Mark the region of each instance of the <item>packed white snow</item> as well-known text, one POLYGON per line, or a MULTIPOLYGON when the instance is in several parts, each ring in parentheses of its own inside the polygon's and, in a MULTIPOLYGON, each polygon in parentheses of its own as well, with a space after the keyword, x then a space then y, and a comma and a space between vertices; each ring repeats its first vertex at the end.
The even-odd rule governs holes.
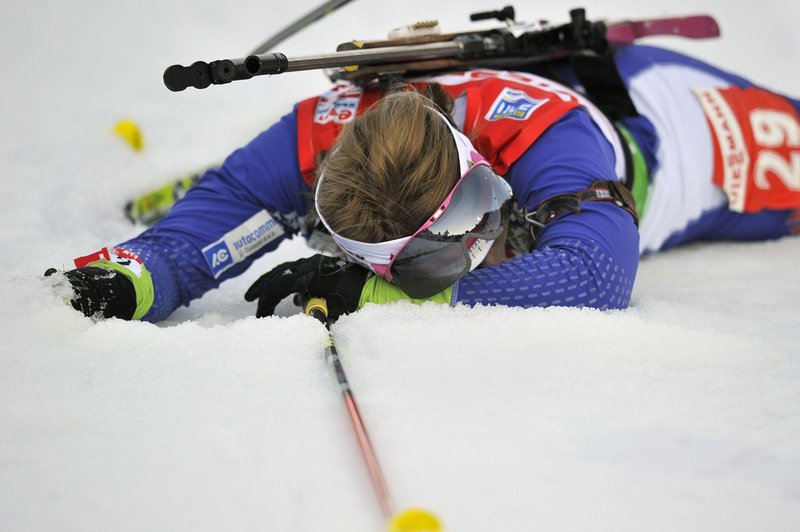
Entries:
MULTIPOLYGON (((158 324, 88 320, 63 304, 41 276, 48 267, 68 268, 73 258, 139 233, 121 213, 125 201, 174 177, 213 164, 291 109, 293 101, 325 90, 327 81, 321 72, 288 74, 175 94, 163 87, 161 73, 170 64, 241 56, 317 3, 273 1, 115 2, 53 0, 0 5, 0 44, 4 51, 0 106, 3 199, 0 219, 0 528, 11 531, 248 530, 355 532, 382 530, 384 523, 336 385, 322 354, 328 338, 323 326, 284 303, 281 317, 258 320, 241 295, 255 278, 275 264, 310 252, 298 238, 256 263, 250 271, 158 324), (137 154, 110 130, 124 117, 140 124, 147 146, 137 154)), ((800 238, 760 243, 703 243, 643 259, 629 310, 618 312, 566 309, 456 308, 402 304, 368 307, 337 322, 332 331, 397 505, 429 507, 452 532, 547 530, 793 531, 800 519, 800 238)), ((699 56, 783 92, 800 95, 800 3, 781 0, 753 2, 713 0, 701 9, 718 17, 724 37, 717 41, 651 40, 699 56)), ((483 1, 391 2, 357 0, 277 48, 291 56, 327 52, 351 38, 381 38, 391 27, 437 17, 446 29, 468 29, 468 13, 503 7, 483 1)), ((621 0, 589 0, 573 5, 553 1, 516 4, 519 20, 567 21, 567 8, 585 6, 591 19, 696 14, 695 1, 675 0, 667 6, 621 0)))

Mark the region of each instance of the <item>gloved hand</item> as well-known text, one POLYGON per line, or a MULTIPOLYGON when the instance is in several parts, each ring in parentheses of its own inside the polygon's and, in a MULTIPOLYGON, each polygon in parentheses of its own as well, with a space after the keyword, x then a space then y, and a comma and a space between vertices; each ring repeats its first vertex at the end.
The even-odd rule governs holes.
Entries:
MULTIPOLYGON (((70 301, 72 307, 89 317, 99 314, 104 318, 116 317, 121 319, 130 320, 136 309, 136 295, 133 283, 125 276, 115 271, 96 267, 85 267, 63 272, 66 279, 72 287, 74 294, 70 301)), ((44 274, 47 278, 57 272, 56 268, 50 268, 44 274)))
POLYGON ((291 294, 298 294, 304 299, 318 297, 326 299, 330 320, 335 320, 341 315, 356 311, 362 290, 371 272, 363 267, 332 257, 319 254, 310 257, 281 264, 261 276, 245 293, 245 299, 251 302, 258 299, 256 317, 272 316, 278 303, 291 294))

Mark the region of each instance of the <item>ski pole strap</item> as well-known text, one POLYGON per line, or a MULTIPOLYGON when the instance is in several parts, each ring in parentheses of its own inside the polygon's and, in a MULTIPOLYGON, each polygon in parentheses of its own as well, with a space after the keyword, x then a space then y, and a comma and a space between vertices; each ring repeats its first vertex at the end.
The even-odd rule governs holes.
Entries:
POLYGON ((542 228, 561 215, 568 212, 579 213, 584 202, 610 202, 631 214, 638 228, 638 217, 635 200, 632 194, 620 181, 602 180, 597 180, 590 185, 590 187, 579 192, 556 195, 543 201, 528 217, 537 227, 542 228))

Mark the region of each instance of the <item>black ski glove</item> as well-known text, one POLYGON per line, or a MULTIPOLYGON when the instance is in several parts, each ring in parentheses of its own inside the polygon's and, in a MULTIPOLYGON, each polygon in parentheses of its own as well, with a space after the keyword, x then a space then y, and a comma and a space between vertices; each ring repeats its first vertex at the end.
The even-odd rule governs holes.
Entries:
POLYGON ((311 257, 281 264, 261 276, 246 292, 245 299, 251 302, 258 299, 256 316, 260 318, 272 315, 278 303, 291 294, 299 294, 303 300, 318 297, 326 299, 330 320, 335 320, 341 315, 356 311, 362 290, 370 274, 369 270, 333 257, 318 254, 311 257))
MULTIPOLYGON (((72 307, 89 317, 99 314, 104 318, 116 317, 121 319, 130 320, 136 309, 136 295, 133 283, 125 276, 115 271, 96 267, 85 267, 63 272, 65 277, 72 287, 74 294, 70 301, 72 307)), ((57 272, 56 268, 49 268, 44 275, 48 277, 57 272)))

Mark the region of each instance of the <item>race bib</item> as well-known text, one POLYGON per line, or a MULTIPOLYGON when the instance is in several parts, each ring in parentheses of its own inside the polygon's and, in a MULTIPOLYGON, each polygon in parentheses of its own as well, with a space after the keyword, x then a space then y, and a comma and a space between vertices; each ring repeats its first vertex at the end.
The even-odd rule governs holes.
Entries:
POLYGON ((787 99, 765 90, 756 88, 729 88, 725 89, 694 89, 710 128, 714 150, 713 182, 724 190, 728 198, 730 209, 737 212, 758 212, 765 209, 778 210, 800 208, 800 120, 794 107, 787 99))

